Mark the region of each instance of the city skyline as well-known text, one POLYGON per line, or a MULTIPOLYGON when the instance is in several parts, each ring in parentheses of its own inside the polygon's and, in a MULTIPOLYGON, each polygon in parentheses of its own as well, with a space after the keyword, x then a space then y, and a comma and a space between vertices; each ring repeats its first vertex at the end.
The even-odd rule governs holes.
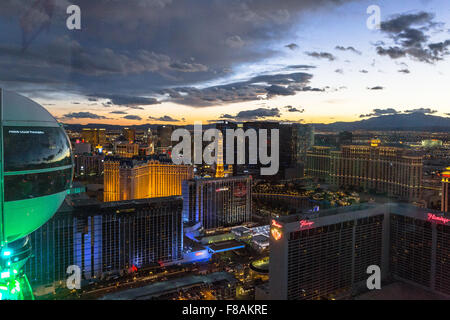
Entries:
POLYGON ((166 316, 210 316, 275 315, 289 303, 275 304, 269 300, 450 300, 450 107, 450 2, 443 0, 82 0, 2 0, 0 6, 0 174, 0 300, 147 300, 166 316), (166 300, 186 300, 175 305, 157 304, 166 300))
POLYGON ((44 105, 60 122, 85 124, 90 123, 127 125, 151 123, 187 125, 195 121, 232 120, 268 120, 310 123, 331 123, 337 121, 355 121, 381 115, 416 112, 448 117, 447 101, 450 97, 445 85, 450 79, 448 54, 450 6, 443 0, 415 0, 399 3, 384 1, 341 1, 336 6, 330 1, 275 2, 261 1, 256 4, 250 1, 241 1, 238 6, 221 2, 197 4, 189 2, 157 1, 130 1, 125 5, 104 0, 94 4, 82 0, 78 4, 81 10, 81 30, 67 30, 66 2, 38 1, 33 9, 15 1, 6 1, 1 14, 11 16, 0 21, 1 28, 10 31, 1 35, 0 63, 5 71, 0 79, 0 86, 21 93, 44 105), (371 30, 365 25, 370 16, 366 9, 375 4, 381 9, 381 30, 371 30), (32 15, 36 7, 42 16, 32 15), (188 6, 191 10, 188 16, 184 11, 188 6))

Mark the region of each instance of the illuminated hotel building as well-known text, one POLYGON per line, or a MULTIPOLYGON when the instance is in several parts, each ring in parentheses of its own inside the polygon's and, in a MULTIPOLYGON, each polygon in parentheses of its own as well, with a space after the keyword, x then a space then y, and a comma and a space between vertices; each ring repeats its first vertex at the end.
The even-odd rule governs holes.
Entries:
POLYGON ((390 204, 368 204, 327 210, 314 214, 304 214, 280 217, 273 220, 271 225, 270 248, 270 299, 294 300, 311 299, 344 299, 367 290, 366 282, 370 275, 366 271, 370 265, 380 266, 382 280, 402 281, 449 298, 450 292, 450 217, 406 204, 390 204))
POLYGON ((104 162, 104 202, 147 198, 164 197, 178 195, 182 195, 182 181, 192 179, 193 175, 193 170, 192 166, 163 163, 156 161, 149 161, 123 160, 121 161, 115 160, 104 162))
POLYGON ((90 154, 84 154, 80 155, 74 155, 75 171, 75 176, 94 175, 100 175, 103 173, 104 155, 90 154))
POLYGON ((183 258, 182 203, 181 197, 165 197, 167 198, 145 199, 104 203, 86 199, 67 200, 51 220, 29 236, 32 244, 33 255, 26 264, 25 269, 33 287, 52 285, 66 287, 67 269, 70 265, 78 265, 81 269, 82 280, 105 279, 112 275, 126 274, 142 268, 166 264, 177 263, 183 258))
POLYGON ((212 178, 208 179, 196 179, 188 180, 183 182, 183 220, 188 223, 195 224, 201 222, 203 229, 211 229, 236 225, 251 221, 252 206, 251 193, 252 178, 247 176, 241 176, 216 179, 212 178))
POLYGON ((331 152, 332 148, 330 147, 318 146, 314 146, 309 150, 307 152, 306 158, 306 162, 305 175, 318 178, 321 180, 326 181, 329 179, 330 171, 331 152))
POLYGON ((446 171, 442 172, 442 191, 441 210, 444 212, 450 212, 450 167, 446 167, 446 171))
POLYGON ((82 138, 85 142, 89 143, 93 146, 105 146, 106 144, 106 130, 104 129, 96 129, 84 128, 81 133, 82 138))
POLYGON ((216 164, 216 172, 215 177, 218 178, 223 178, 225 175, 224 169, 223 152, 223 138, 222 135, 218 141, 217 149, 216 164))
POLYGON ((394 197, 410 201, 419 201, 421 194, 421 189, 423 173, 422 172, 423 166, 422 157, 408 155, 406 150, 400 148, 379 146, 379 140, 371 140, 371 146, 354 145, 342 146, 340 151, 332 151, 331 149, 322 147, 314 147, 308 153, 307 169, 306 171, 309 175, 323 179, 329 183, 339 188, 350 187, 358 187, 367 192, 385 193, 387 196, 394 197))
POLYGON ((127 142, 128 143, 116 143, 115 146, 115 155, 125 158, 131 158, 139 155, 139 145, 135 143, 131 143, 127 142))
POLYGON ((170 153, 172 146, 171 136, 173 131, 175 130, 175 127, 170 125, 161 125, 157 127, 157 136, 156 151, 159 153, 170 153))
POLYGON ((387 193, 387 195, 411 201, 416 201, 420 199, 423 173, 422 171, 423 167, 422 157, 413 156, 407 155, 404 149, 389 147, 381 147, 376 144, 371 146, 342 146, 341 151, 331 152, 330 180, 332 184, 339 187, 344 186, 354 186, 361 187, 366 191, 371 191, 387 193))
POLYGON ((136 138, 136 130, 132 128, 124 128, 123 131, 123 135, 128 142, 133 143, 135 142, 136 138))

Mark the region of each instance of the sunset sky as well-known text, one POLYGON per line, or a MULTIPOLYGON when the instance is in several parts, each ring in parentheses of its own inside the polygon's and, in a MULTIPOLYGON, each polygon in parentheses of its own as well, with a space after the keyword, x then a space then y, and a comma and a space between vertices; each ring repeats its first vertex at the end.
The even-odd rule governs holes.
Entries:
POLYGON ((151 123, 186 124, 224 119, 241 121, 250 120, 300 121, 307 123, 361 120, 384 114, 419 112, 441 116, 450 116, 450 4, 448 0, 406 0, 402 1, 260 0, 84 0, 80 1, 36 0, 31 1, 1 0, 0 8, 0 86, 23 94, 42 104, 63 123, 104 123, 125 125, 151 123), (66 8, 73 3, 81 8, 81 30, 68 30, 66 8), (372 4, 381 8, 381 29, 370 30, 365 24, 370 15, 366 11, 372 4))

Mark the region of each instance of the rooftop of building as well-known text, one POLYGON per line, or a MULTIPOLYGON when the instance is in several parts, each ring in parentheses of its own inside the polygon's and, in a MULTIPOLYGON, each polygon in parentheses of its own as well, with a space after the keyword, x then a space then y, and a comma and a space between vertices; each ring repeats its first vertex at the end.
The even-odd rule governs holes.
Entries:
POLYGON ((215 253, 221 252, 238 249, 245 247, 245 244, 242 243, 236 240, 229 240, 225 241, 214 243, 207 245, 208 248, 215 253))
POLYGON ((232 232, 235 231, 233 232, 239 233, 243 233, 250 232, 250 229, 244 226, 237 226, 232 228, 232 232))
POLYGON ((186 181, 216 181, 214 180, 221 181, 242 180, 249 179, 253 178, 252 177, 248 175, 243 175, 241 176, 233 176, 217 178, 215 177, 196 177, 186 181))
POLYGON ((396 282, 386 285, 382 285, 381 289, 377 290, 372 290, 365 293, 359 295, 354 298, 356 300, 447 300, 447 298, 432 292, 426 290, 414 285, 402 282, 396 282))
POLYGON ((105 158, 105 162, 118 162, 121 167, 131 168, 144 165, 151 163, 165 165, 175 165, 170 158, 162 157, 158 155, 141 156, 137 156, 137 155, 131 158, 125 158, 118 156, 109 156, 105 158))
POLYGON ((257 243, 264 243, 269 241, 269 237, 265 235, 259 234, 255 235, 252 239, 252 241, 253 241, 257 243))
POLYGON ((108 202, 102 202, 98 200, 88 197, 82 193, 83 194, 71 195, 67 196, 66 200, 58 211, 58 212, 62 213, 75 211, 82 212, 88 212, 91 210, 101 210, 108 209, 117 208, 117 210, 124 210, 137 207, 142 207, 147 206, 153 204, 164 204, 173 203, 177 202, 180 206, 182 203, 182 196, 176 196, 153 198, 138 199, 118 201, 108 202))
POLYGON ((183 289, 206 284, 213 284, 222 281, 226 281, 230 283, 234 283, 237 281, 231 274, 224 272, 217 272, 205 275, 191 275, 186 277, 165 281, 155 283, 145 286, 108 294, 101 298, 103 300, 140 300, 147 299, 183 289))
POLYGON ((418 207, 408 203, 403 203, 397 202, 395 203, 388 203, 384 204, 376 203, 362 203, 349 206, 340 207, 323 210, 318 212, 310 213, 302 213, 291 215, 278 217, 276 220, 282 223, 290 223, 299 221, 305 219, 314 219, 321 218, 334 215, 344 214, 352 212, 363 211, 378 208, 382 209, 383 207, 392 212, 399 212, 397 213, 407 212, 411 214, 415 213, 419 214, 420 213, 433 213, 437 215, 443 215, 445 216, 450 215, 439 211, 423 208, 418 207))

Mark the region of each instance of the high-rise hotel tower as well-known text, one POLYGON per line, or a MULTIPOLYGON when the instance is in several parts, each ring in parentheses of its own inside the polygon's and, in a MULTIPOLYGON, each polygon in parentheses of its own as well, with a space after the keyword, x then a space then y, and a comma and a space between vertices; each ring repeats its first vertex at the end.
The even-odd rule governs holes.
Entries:
POLYGON ((356 187, 368 192, 384 193, 388 196, 409 201, 418 201, 421 196, 422 173, 423 165, 421 157, 409 154, 406 149, 384 146, 380 146, 376 143, 372 142, 371 146, 357 145, 350 145, 342 146, 340 151, 333 151, 329 148, 318 147, 314 147, 308 152, 307 159, 308 157, 306 173, 310 175, 322 179, 339 188, 348 187, 356 187))
POLYGON ((446 167, 446 171, 442 172, 442 199, 441 203, 442 205, 441 210, 444 212, 450 212, 450 167, 446 167))
POLYGON ((163 163, 156 161, 138 161, 134 160, 128 161, 122 161, 115 160, 111 161, 105 161, 104 166, 104 202, 114 201, 161 197, 173 196, 182 194, 182 180, 193 179, 193 170, 192 166, 163 163))

